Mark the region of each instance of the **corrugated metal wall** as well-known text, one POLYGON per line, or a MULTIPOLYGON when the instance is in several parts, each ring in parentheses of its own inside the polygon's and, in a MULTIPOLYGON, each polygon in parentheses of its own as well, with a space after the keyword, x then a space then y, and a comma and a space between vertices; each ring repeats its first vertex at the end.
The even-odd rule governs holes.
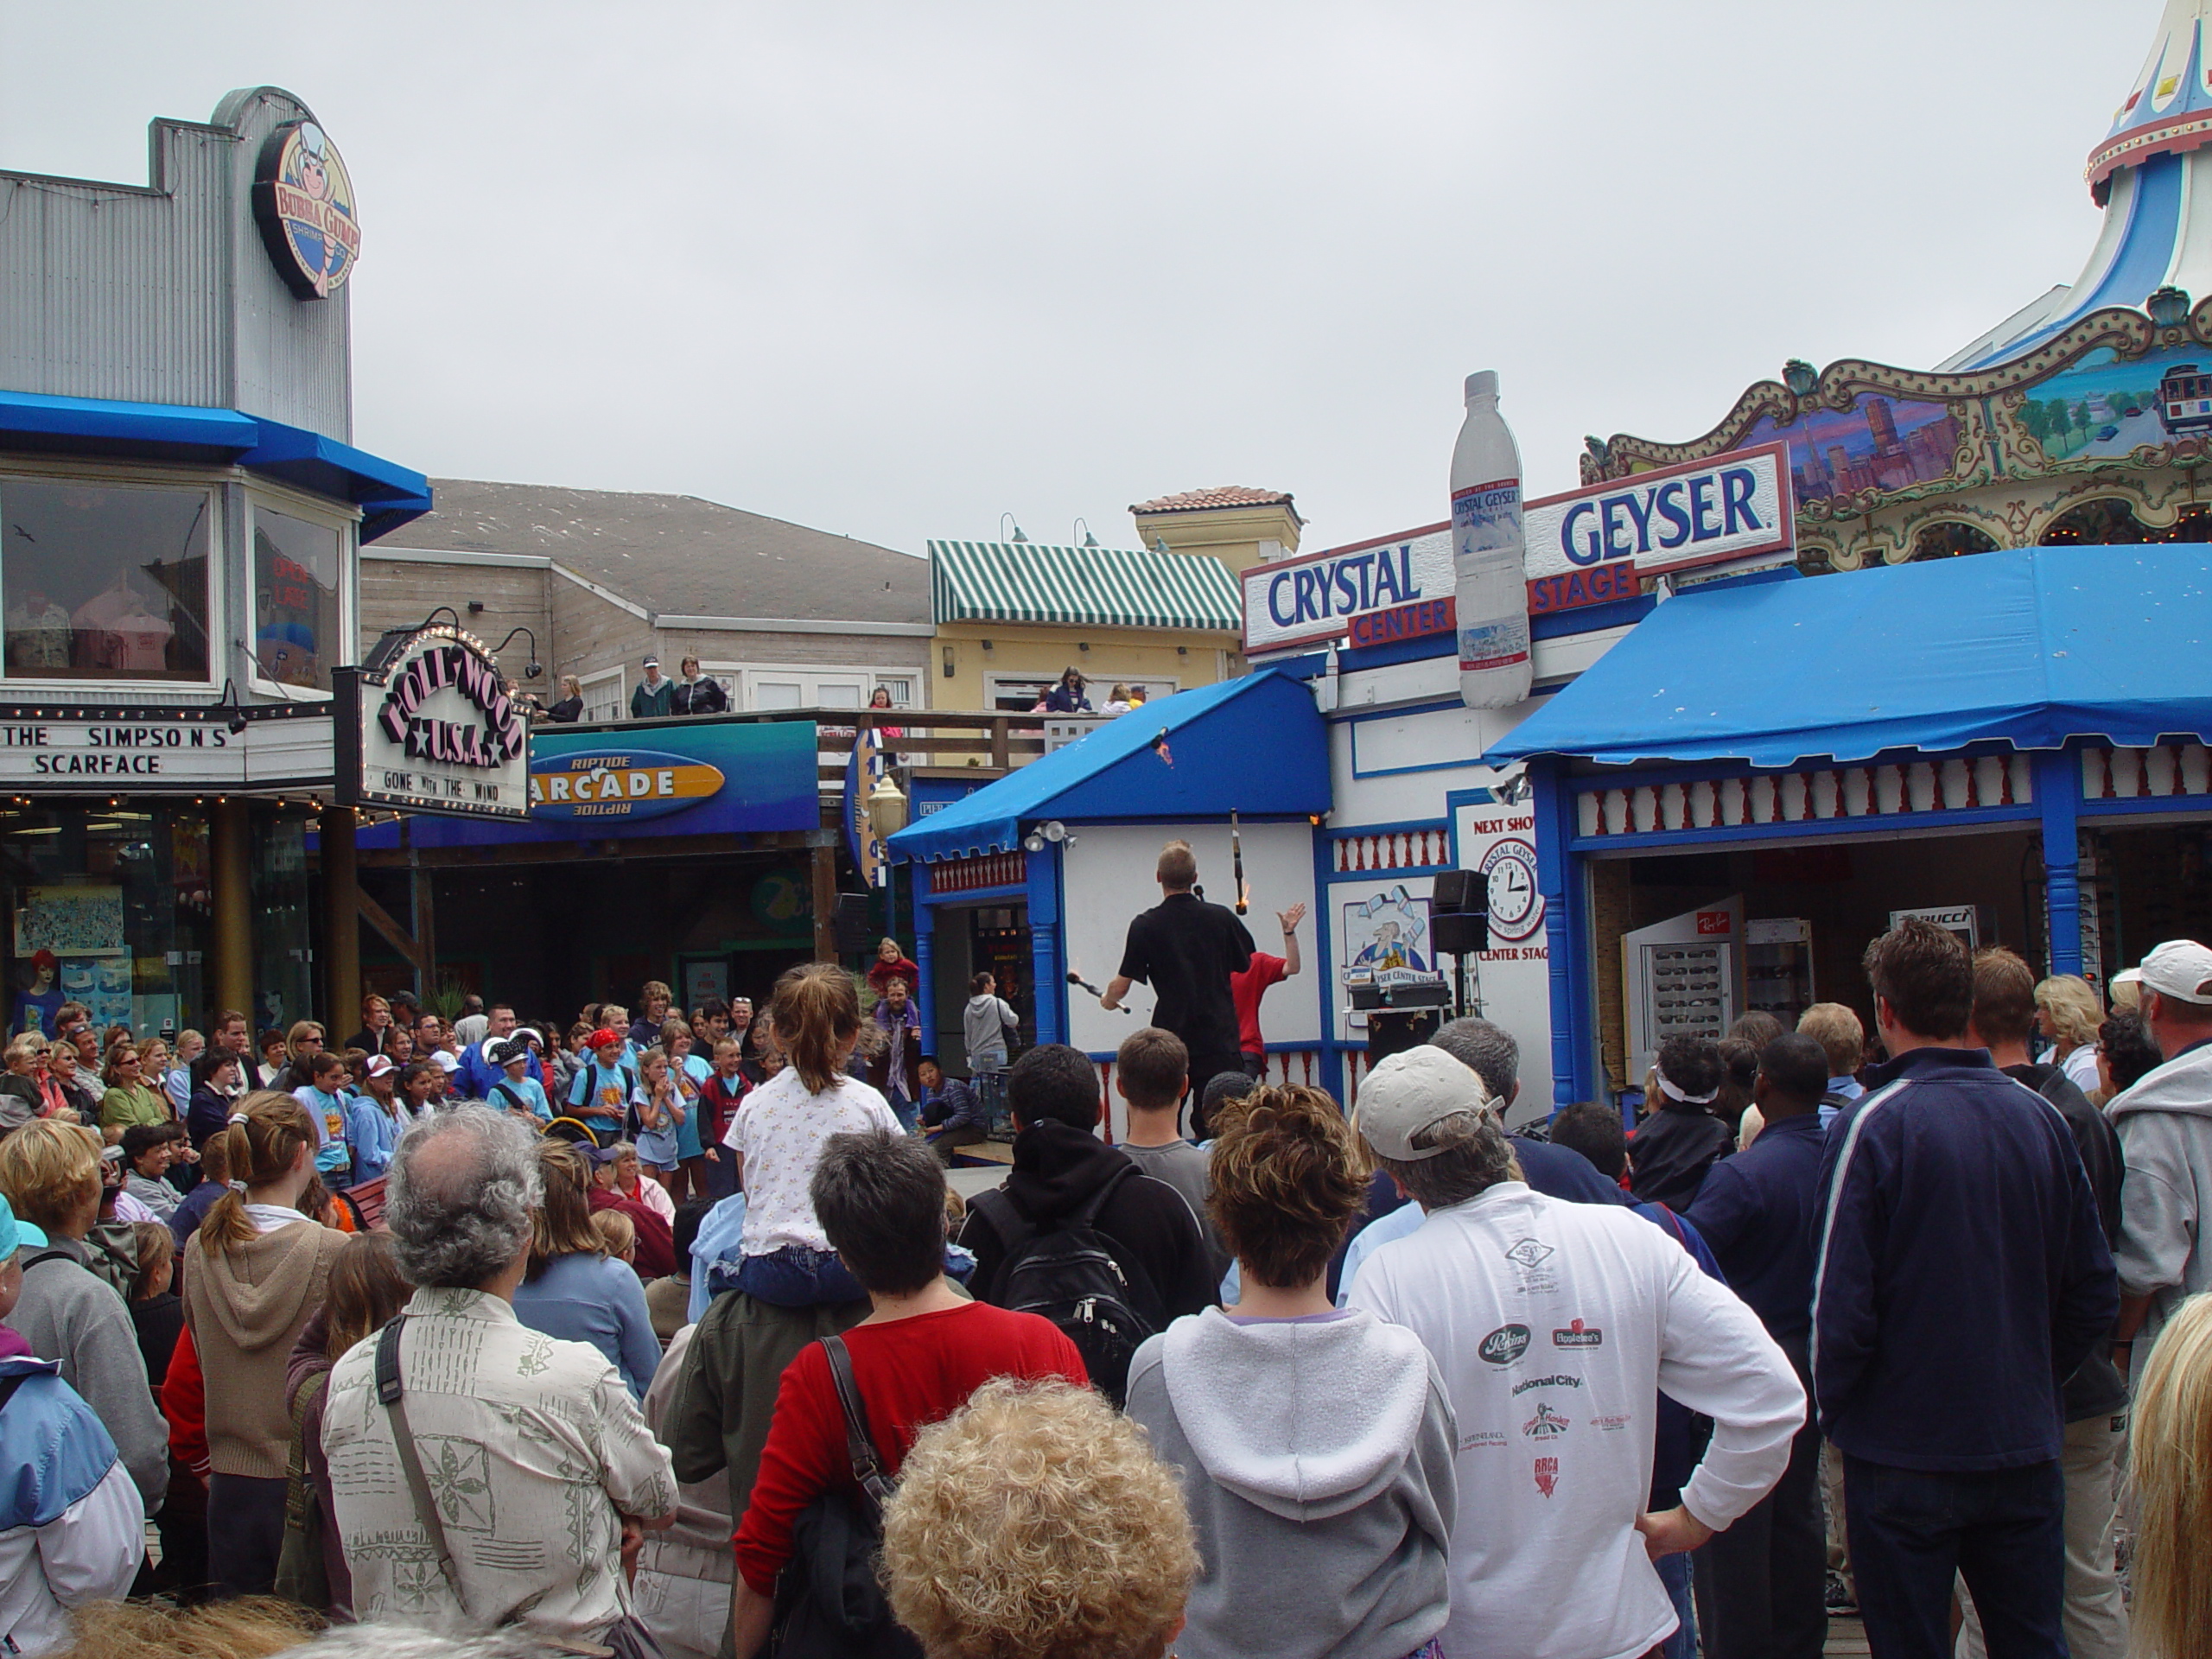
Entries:
POLYGON ((277 125, 309 114, 296 99, 264 89, 228 100, 241 130, 157 120, 151 130, 153 186, 137 188, 0 173, 0 387, 21 392, 240 409, 350 442, 349 297, 298 302, 271 267, 251 213, 251 175, 263 138, 277 125))

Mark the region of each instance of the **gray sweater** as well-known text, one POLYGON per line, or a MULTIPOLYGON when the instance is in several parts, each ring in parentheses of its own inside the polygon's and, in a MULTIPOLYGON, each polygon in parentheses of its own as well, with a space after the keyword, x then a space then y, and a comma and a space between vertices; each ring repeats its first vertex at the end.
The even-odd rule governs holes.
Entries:
POLYGON ((1355 1309, 1346 1317, 1239 1323, 1214 1307, 1177 1321, 1139 1348, 1129 1373, 1127 1414, 1146 1427, 1160 1456, 1179 1469, 1203 1564, 1176 1651, 1191 1659, 1403 1659, 1442 1631, 1449 1614, 1449 1530, 1456 1503, 1456 1425, 1443 1382, 1426 1350, 1413 1332, 1355 1309))
POLYGON ((168 1427, 153 1398, 134 1323, 123 1300, 111 1286, 81 1265, 85 1252, 74 1241, 57 1236, 52 1243, 71 1258, 39 1260, 23 1273, 21 1298, 6 1322, 27 1341, 36 1357, 60 1361, 62 1376, 83 1397, 107 1430, 150 1513, 159 1508, 168 1487, 168 1427))

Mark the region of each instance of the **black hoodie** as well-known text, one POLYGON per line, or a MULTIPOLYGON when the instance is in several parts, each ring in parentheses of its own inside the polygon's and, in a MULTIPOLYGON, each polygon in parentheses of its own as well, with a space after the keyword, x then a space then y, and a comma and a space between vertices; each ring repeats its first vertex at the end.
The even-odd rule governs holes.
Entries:
MULTIPOLYGON (((1150 1278, 1170 1319, 1194 1313, 1218 1301, 1218 1284, 1198 1222, 1180 1192, 1155 1178, 1140 1174, 1122 1182, 1099 1213, 1097 1228, 1150 1278)), ((1089 1133, 1049 1119, 1022 1129, 1014 1142, 1014 1163, 1002 1191, 1020 1214, 1042 1231, 1076 1212, 1116 1171, 1135 1167, 1125 1154, 1089 1133)), ((986 1217, 971 1211, 957 1241, 978 1259, 969 1287, 982 1301, 993 1301, 994 1284, 1005 1257, 1003 1243, 986 1217)))

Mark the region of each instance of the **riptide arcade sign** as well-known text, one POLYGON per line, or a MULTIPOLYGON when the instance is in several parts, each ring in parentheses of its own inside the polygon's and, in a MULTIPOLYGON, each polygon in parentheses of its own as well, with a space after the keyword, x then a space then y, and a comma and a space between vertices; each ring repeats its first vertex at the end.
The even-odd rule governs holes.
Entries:
POLYGON ((465 631, 443 624, 385 639, 362 668, 335 670, 338 761, 336 793, 339 803, 489 818, 524 819, 530 813, 529 724, 524 710, 508 696, 498 663, 484 643, 465 631))
POLYGON ((1646 579, 1692 573, 1734 574, 1789 562, 1795 556, 1795 509, 1785 445, 1777 443, 1738 450, 1700 462, 1658 469, 1529 502, 1525 508, 1526 561, 1532 613, 1539 613, 1637 595, 1646 579))

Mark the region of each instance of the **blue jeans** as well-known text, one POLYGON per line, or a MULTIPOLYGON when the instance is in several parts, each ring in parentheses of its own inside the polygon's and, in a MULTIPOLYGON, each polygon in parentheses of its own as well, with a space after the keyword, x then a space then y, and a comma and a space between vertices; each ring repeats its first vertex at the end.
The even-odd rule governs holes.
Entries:
POLYGON ((887 1101, 905 1131, 910 1135, 915 1133, 919 1119, 919 1109, 916 1103, 895 1090, 887 1092, 887 1101))
POLYGON ((1847 1541, 1870 1649, 1882 1659, 1948 1659, 1952 1648, 1949 1618, 1955 1573, 1963 1577, 1983 1619, 1990 1659, 2065 1659, 2069 1650, 2060 1627, 2064 1578, 2063 1478, 2057 1459, 2014 1469, 1984 1471, 1923 1471, 1874 1463, 1844 1454, 1847 1541))
POLYGON ((1662 1557, 1654 1564, 1680 1620, 1677 1630, 1662 1642, 1658 1650, 1667 1659, 1699 1659, 1699 1636, 1692 1592, 1692 1557, 1688 1554, 1678 1553, 1662 1557))
POLYGON ((817 1252, 798 1245, 787 1245, 767 1254, 746 1256, 736 1277, 735 1288, 760 1300, 780 1306, 832 1306, 867 1299, 868 1294, 834 1252, 817 1252))

